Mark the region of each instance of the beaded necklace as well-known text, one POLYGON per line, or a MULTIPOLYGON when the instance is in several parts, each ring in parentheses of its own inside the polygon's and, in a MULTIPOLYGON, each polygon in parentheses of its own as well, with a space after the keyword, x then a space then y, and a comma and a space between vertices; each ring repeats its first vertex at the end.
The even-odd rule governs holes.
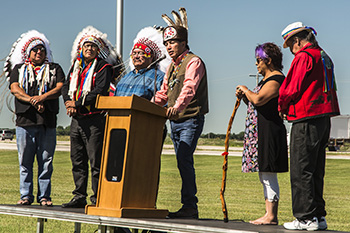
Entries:
POLYGON ((176 79, 177 73, 178 73, 181 66, 183 62, 189 53, 185 54, 187 55, 184 55, 179 64, 176 68, 172 73, 171 78, 171 80, 168 85, 169 86, 172 91, 174 86, 177 83, 179 83, 179 81, 180 80, 176 79))

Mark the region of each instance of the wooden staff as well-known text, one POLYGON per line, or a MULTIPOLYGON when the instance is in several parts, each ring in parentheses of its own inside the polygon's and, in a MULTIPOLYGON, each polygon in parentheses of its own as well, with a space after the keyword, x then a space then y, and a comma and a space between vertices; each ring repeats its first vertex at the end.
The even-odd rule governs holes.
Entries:
POLYGON ((221 154, 224 156, 223 170, 222 183, 220 193, 220 197, 222 205, 222 208, 224 216, 224 222, 228 222, 228 213, 225 200, 224 198, 224 194, 226 186, 226 182, 228 163, 228 156, 229 140, 232 124, 237 110, 240 105, 241 98, 237 98, 233 112, 230 118, 226 135, 225 142, 225 152, 221 154))

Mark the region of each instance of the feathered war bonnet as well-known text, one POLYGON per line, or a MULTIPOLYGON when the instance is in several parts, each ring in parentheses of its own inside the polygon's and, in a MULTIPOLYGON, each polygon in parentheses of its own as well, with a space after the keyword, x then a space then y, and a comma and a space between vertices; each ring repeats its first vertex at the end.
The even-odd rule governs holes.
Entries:
MULTIPOLYGON (((163 43, 162 32, 162 28, 157 29, 153 27, 145 27, 139 31, 136 37, 133 42, 133 46, 131 52, 136 48, 139 48, 143 50, 147 53, 146 49, 147 50, 151 50, 153 52, 154 56, 154 60, 156 60, 164 55, 167 57, 158 63, 158 69, 164 72, 165 72, 168 65, 170 64, 171 60, 170 56, 169 56, 163 43)), ((134 67, 131 59, 130 61, 130 67, 133 71, 134 67)))
POLYGON ((97 45, 99 49, 98 53, 98 57, 104 60, 113 66, 114 76, 112 82, 115 86, 118 78, 124 70, 124 66, 122 62, 121 56, 117 53, 115 49, 111 43, 107 38, 107 34, 101 32, 92 26, 88 26, 82 30, 77 36, 73 44, 71 55, 71 62, 74 66, 75 61, 82 55, 82 48, 85 42, 91 42, 97 45))
POLYGON ((163 32, 163 43, 164 43, 169 40, 173 40, 186 41, 187 44, 188 42, 188 30, 187 13, 185 8, 180 8, 178 13, 174 10, 170 13, 174 16, 174 21, 169 18, 166 14, 162 14, 162 18, 168 25, 169 26, 165 28, 163 32))
POLYGON ((45 35, 35 30, 31 30, 27 32, 22 34, 12 46, 11 50, 5 61, 4 66, 5 77, 9 80, 10 74, 15 65, 23 63, 28 62, 29 58, 30 52, 33 48, 39 45, 43 45, 46 50, 46 62, 52 62, 52 53, 49 46, 49 42, 45 35))
POLYGON ((81 55, 82 49, 83 46, 85 42, 91 42, 97 45, 99 49, 98 56, 99 57, 104 60, 108 63, 112 65, 116 64, 119 58, 119 57, 114 48, 110 42, 107 38, 107 34, 101 32, 95 28, 91 26, 88 26, 82 30, 77 36, 74 42, 73 41, 73 45, 71 53, 71 63, 75 63, 73 62, 81 55))

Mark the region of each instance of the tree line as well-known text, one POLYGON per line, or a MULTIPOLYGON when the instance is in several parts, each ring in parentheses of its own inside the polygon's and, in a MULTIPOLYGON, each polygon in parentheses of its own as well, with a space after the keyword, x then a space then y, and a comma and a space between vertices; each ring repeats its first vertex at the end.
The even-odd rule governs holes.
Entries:
MULTIPOLYGON (((213 139, 217 138, 220 139, 224 139, 226 138, 226 134, 217 134, 210 132, 211 133, 203 134, 199 137, 202 138, 208 138, 213 139)), ((237 134, 233 133, 231 133, 229 138, 231 139, 242 140, 244 139, 244 131, 241 132, 237 134)))
POLYGON ((56 135, 63 136, 69 136, 70 134, 70 125, 66 127, 61 126, 57 126, 56 131, 56 135))
MULTIPOLYGON (((70 125, 65 127, 61 126, 57 126, 56 130, 56 134, 60 136, 69 136, 70 134, 70 125)), ((224 139, 226 138, 226 134, 218 134, 210 132, 211 133, 203 134, 200 136, 201 138, 220 139, 224 139)), ((241 132, 237 134, 233 133, 230 134, 230 139, 243 140, 244 138, 244 131, 241 132)), ((15 129, 7 129, 13 132, 15 135, 15 129)))

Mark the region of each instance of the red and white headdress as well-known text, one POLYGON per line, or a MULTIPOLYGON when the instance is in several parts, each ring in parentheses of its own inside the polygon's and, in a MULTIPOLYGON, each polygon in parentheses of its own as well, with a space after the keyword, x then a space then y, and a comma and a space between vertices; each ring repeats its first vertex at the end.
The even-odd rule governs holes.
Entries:
POLYGON ((144 37, 141 37, 134 45, 133 50, 137 48, 140 49, 141 49, 145 52, 147 56, 151 56, 152 52, 154 55, 156 60, 157 59, 160 57, 161 57, 162 53, 160 49, 157 45, 157 44, 153 42, 153 41, 148 38, 144 37))
POLYGON ((44 46, 46 50, 46 59, 48 62, 52 62, 52 53, 49 46, 49 42, 45 35, 35 30, 31 30, 27 32, 22 34, 12 46, 11 50, 5 61, 4 68, 6 78, 9 79, 11 72, 15 65, 23 63, 28 61, 30 52, 35 46, 40 45, 44 46))
MULTIPOLYGON (((131 52, 132 54, 133 49, 138 48, 144 50, 146 54, 150 55, 152 51, 155 56, 155 60, 161 57, 163 54, 166 55, 166 59, 165 59, 158 63, 158 67, 161 71, 165 72, 167 67, 170 63, 171 59, 167 52, 165 47, 163 44, 162 32, 161 29, 157 29, 153 27, 148 27, 141 29, 134 40, 134 44, 132 49, 131 52)), ((129 64, 131 69, 135 69, 134 68, 131 59, 129 64)))

